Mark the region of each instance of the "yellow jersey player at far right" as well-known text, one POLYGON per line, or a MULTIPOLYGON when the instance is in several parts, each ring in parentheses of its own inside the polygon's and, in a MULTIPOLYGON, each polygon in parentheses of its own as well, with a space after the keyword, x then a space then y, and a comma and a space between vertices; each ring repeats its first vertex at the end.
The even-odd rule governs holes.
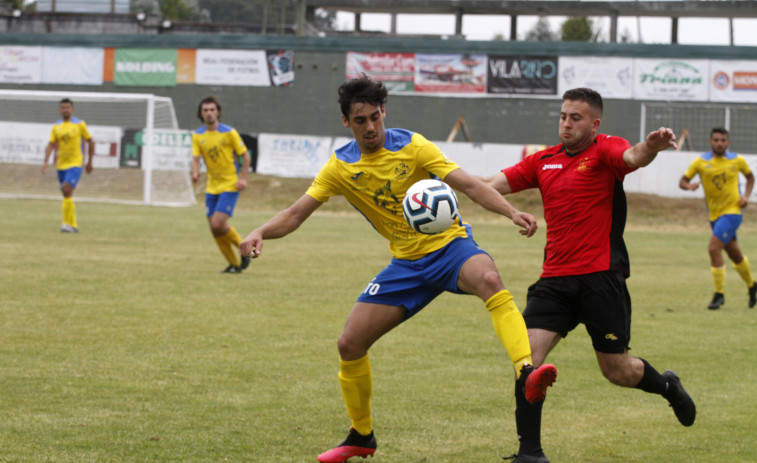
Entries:
POLYGON ((94 142, 84 121, 73 116, 74 108, 73 102, 69 98, 65 98, 60 101, 58 110, 62 117, 53 127, 49 141, 45 151, 42 173, 46 171, 50 157, 57 144, 57 173, 61 191, 63 196, 62 209, 63 220, 60 232, 66 233, 78 233, 78 226, 73 198, 73 194, 82 174, 83 156, 82 147, 84 139, 88 141, 88 148, 89 158, 85 168, 87 175, 93 171, 94 142))
POLYGON ((724 292, 725 280, 725 265, 722 253, 724 249, 736 270, 748 287, 748 307, 753 308, 757 302, 757 285, 753 277, 748 259, 742 252, 737 240, 736 232, 742 221, 742 209, 747 206, 754 184, 754 176, 744 158, 736 153, 727 151, 730 144, 729 133, 725 128, 712 128, 710 140, 711 151, 703 154, 693 161, 679 182, 680 189, 695 191, 699 186, 700 182, 691 182, 695 175, 699 175, 704 190, 710 223, 713 233, 710 239, 708 249, 711 262, 711 269, 714 285, 714 296, 707 308, 717 311, 725 302, 724 292), (746 186, 743 196, 740 192, 739 171, 746 177, 746 186))
POLYGON ((250 157, 246 147, 237 131, 229 125, 220 123, 222 107, 218 100, 212 95, 204 98, 199 105, 197 115, 204 125, 192 133, 192 181, 196 183, 200 176, 200 157, 204 160, 207 171, 206 198, 206 214, 211 232, 222 254, 229 264, 221 273, 238 274, 249 265, 250 257, 238 256, 236 251, 242 239, 234 228, 228 224, 228 220, 232 215, 241 191, 247 188, 247 175, 250 164, 250 157), (241 166, 238 160, 238 155, 242 158, 241 166))

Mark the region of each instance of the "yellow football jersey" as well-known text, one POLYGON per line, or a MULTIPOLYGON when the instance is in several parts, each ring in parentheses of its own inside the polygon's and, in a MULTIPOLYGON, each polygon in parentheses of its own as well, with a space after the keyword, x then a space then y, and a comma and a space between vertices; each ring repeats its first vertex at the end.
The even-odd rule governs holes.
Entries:
POLYGON ((205 125, 194 131, 192 136, 193 156, 203 158, 207 172, 207 179, 206 192, 210 194, 220 194, 224 192, 237 192, 236 184, 239 178, 238 173, 239 165, 235 156, 244 154, 247 149, 237 131, 229 125, 220 123, 216 131, 207 131, 205 125))
POLYGON ((83 155, 82 148, 83 140, 89 140, 91 137, 86 124, 83 120, 73 117, 68 121, 60 120, 56 122, 52 129, 49 142, 58 144, 57 157, 57 161, 56 165, 58 170, 65 170, 74 167, 81 167, 83 163, 83 155))
POLYGON ((307 191, 308 195, 321 202, 326 202, 332 196, 343 195, 355 208, 359 210, 377 231, 390 242, 390 251, 395 258, 415 260, 443 247, 455 238, 467 236, 466 224, 458 218, 453 226, 441 234, 429 235, 416 233, 407 223, 403 215, 402 202, 407 190, 417 181, 434 177, 443 179, 459 166, 445 156, 436 145, 428 141, 420 134, 401 129, 387 129, 384 148, 374 153, 366 155, 361 153, 355 140, 335 151, 316 177, 307 191))
POLYGON ((732 152, 726 152, 724 156, 715 156, 711 151, 701 155, 692 162, 685 173, 686 178, 692 179, 695 175, 699 175, 704 192, 709 214, 709 220, 713 221, 724 214, 741 214, 742 212, 739 202, 740 197, 739 172, 747 176, 751 171, 745 159, 741 156, 732 152))

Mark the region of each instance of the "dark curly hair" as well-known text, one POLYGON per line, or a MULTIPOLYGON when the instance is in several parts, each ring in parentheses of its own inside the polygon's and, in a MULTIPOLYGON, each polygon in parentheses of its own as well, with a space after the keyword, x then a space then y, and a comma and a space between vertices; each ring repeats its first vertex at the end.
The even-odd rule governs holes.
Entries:
POLYGON ((209 95, 202 99, 198 105, 197 116, 200 120, 200 121, 204 122, 202 115, 202 108, 203 104, 209 103, 213 103, 216 105, 218 112, 218 119, 220 120, 222 110, 222 106, 218 100, 214 95, 209 95))
POLYGON ((381 81, 375 81, 363 74, 361 77, 349 80, 340 85, 338 92, 338 101, 340 105, 342 114, 348 119, 352 104, 357 103, 366 103, 378 106, 385 105, 388 95, 388 91, 381 81))

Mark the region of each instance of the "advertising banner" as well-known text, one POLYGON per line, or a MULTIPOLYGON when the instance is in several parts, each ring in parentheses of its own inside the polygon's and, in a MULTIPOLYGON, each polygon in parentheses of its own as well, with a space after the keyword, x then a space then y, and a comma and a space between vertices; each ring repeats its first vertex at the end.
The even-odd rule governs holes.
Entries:
POLYGON ((307 178, 314 177, 328 160, 334 149, 335 139, 331 137, 306 136, 282 134, 260 134, 258 140, 258 156, 256 173, 292 178, 307 178))
POLYGON ((415 66, 415 53, 370 53, 348 52, 346 56, 346 79, 359 78, 363 73, 372 79, 382 81, 390 93, 397 92, 414 92, 415 66))
POLYGON ((42 47, 26 46, 0 46, 0 83, 15 83, 28 84, 41 82, 42 68, 42 47))
POLYGON ((566 56, 559 58, 558 94, 562 95, 567 90, 580 87, 586 87, 596 90, 606 99, 631 99, 633 94, 633 59, 617 57, 566 56))
POLYGON ((453 54, 416 54, 415 75, 415 92, 447 93, 486 93, 487 64, 487 57, 483 55, 453 54))
MULTIPOLYGON (((49 141, 52 124, 32 123, 0 122, 0 163, 27 164, 38 164, 41 168, 44 158, 44 153, 49 141)), ((89 130, 95 143, 95 157, 93 161, 94 168, 118 168, 117 156, 122 129, 118 127, 108 126, 88 126, 89 130)))
MULTIPOLYGON (((153 170, 168 171, 186 171, 190 168, 192 148, 192 132, 187 130, 159 129, 152 129, 152 149, 153 157, 151 165, 153 170)), ((141 168, 144 164, 143 155, 146 142, 144 129, 126 129, 121 140, 120 159, 120 167, 141 168)))
POLYGON ((488 92, 500 94, 555 95, 557 91, 558 61, 556 56, 489 56, 487 70, 488 92))
POLYGON ((267 60, 271 84, 274 86, 293 86, 295 77, 294 62, 294 51, 288 50, 286 51, 267 51, 267 60))
POLYGON ((705 60, 651 59, 634 59, 634 99, 641 99, 681 101, 707 101, 709 85, 708 86, 709 74, 708 69, 709 61, 705 60))
POLYGON ((757 102, 757 61, 722 61, 710 61, 709 100, 716 102, 757 102))
POLYGON ((114 84, 120 86, 176 86, 177 50, 173 49, 115 49, 114 84))
POLYGON ((42 83, 48 84, 94 85, 102 85, 103 81, 104 55, 104 48, 75 47, 42 47, 42 83))
POLYGON ((195 84, 214 85, 243 86, 271 86, 266 52, 262 50, 235 50, 197 49, 196 54, 195 77, 195 84))

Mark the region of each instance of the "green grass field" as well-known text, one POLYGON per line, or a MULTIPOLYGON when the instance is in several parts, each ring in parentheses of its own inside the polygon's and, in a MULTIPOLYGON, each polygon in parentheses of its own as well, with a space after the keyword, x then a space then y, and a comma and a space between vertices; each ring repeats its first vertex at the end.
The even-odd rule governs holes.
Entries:
MULTIPOLYGON (((218 275, 225 264, 209 233, 201 206, 182 209, 78 203, 79 235, 61 234, 59 201, 0 200, 0 462, 315 462, 315 456, 343 439, 349 425, 338 385, 336 340, 357 294, 389 260, 388 246, 359 215, 342 204, 327 205, 290 237, 265 243, 264 254, 242 275, 218 275)), ((545 404, 543 442, 551 462, 757 462, 757 370, 754 366, 757 309, 746 309, 746 288, 732 268, 728 268, 725 307, 715 313, 705 309, 712 292, 706 248, 708 233, 703 204, 696 202, 696 214, 679 213, 671 206, 685 202, 639 198, 631 200, 631 219, 626 235, 632 262, 630 285, 634 303, 633 354, 647 359, 661 371, 674 368, 697 403, 699 415, 693 428, 680 426, 664 398, 613 386, 601 376, 586 332, 580 326, 557 347, 549 359, 559 367, 559 377, 545 404)), ((415 318, 381 339, 371 351, 374 380, 374 422, 379 443, 375 463, 497 462, 517 449, 511 367, 481 301, 473 297, 444 294, 415 318)), ((478 214, 465 202, 461 211, 474 226, 477 241, 491 253, 521 309, 527 288, 539 276, 544 240, 544 227, 531 239, 522 238, 508 221, 478 214)), ((275 195, 270 178, 244 194, 232 222, 243 236, 301 193, 302 182, 275 195)), ((751 211, 739 233, 742 246, 757 264, 757 222, 751 211)))

